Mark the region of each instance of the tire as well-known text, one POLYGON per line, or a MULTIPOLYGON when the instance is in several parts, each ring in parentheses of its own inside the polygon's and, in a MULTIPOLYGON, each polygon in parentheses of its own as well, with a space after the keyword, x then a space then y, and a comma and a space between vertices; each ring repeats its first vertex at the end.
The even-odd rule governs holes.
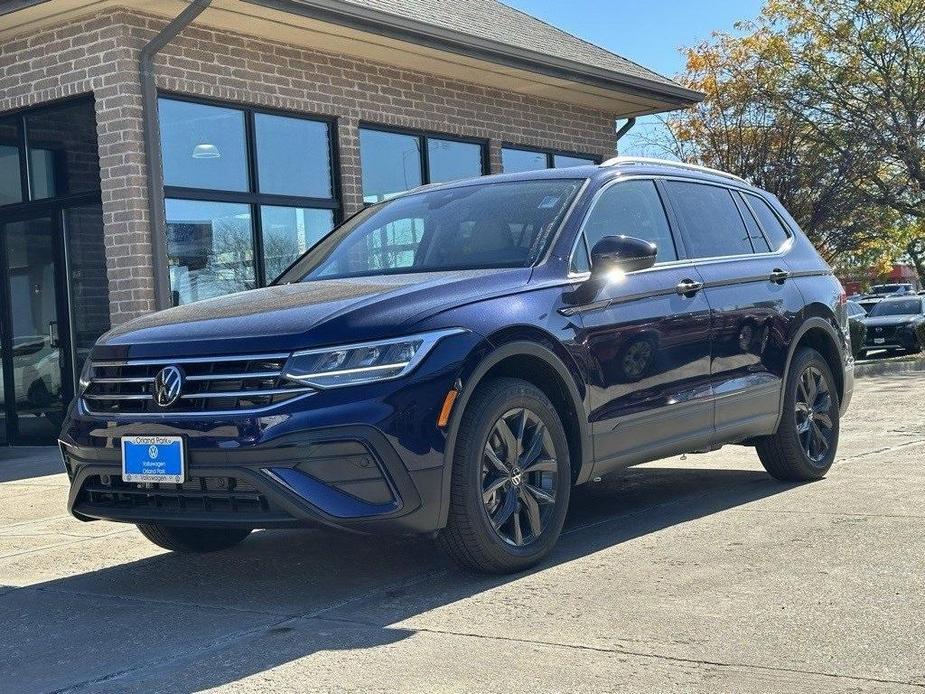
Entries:
POLYGON ((760 460, 769 474, 782 481, 806 481, 822 479, 830 468, 836 455, 839 431, 839 402, 835 381, 825 359, 815 349, 803 348, 795 354, 788 373, 783 412, 777 432, 773 435, 760 438, 756 447, 760 460), (807 377, 815 382, 815 389, 809 387, 807 377), (824 442, 824 446, 814 434, 818 431, 824 442), (804 405, 811 397, 813 401, 809 407, 804 405))
POLYGON ((449 555, 464 568, 480 572, 500 574, 522 571, 540 562, 551 550, 561 533, 568 507, 571 484, 571 467, 565 430, 553 405, 543 392, 528 382, 512 378, 496 378, 481 384, 467 405, 458 431, 454 450, 448 525, 438 534, 438 542, 449 555), (509 457, 506 441, 510 441, 517 454, 509 457), (542 447, 532 463, 528 462, 537 445, 542 447), (509 519, 495 526, 504 516, 509 519), (487 452, 495 453, 494 461, 487 452))
POLYGON ((206 528, 167 526, 158 524, 137 524, 138 529, 148 540, 165 549, 180 553, 205 553, 223 550, 234 546, 246 539, 253 530, 245 528, 206 528))

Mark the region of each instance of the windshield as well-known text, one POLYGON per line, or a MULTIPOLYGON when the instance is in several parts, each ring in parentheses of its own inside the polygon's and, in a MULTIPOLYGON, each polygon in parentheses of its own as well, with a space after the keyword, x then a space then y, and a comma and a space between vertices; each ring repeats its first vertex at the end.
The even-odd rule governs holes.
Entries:
POLYGON ((882 301, 870 309, 869 316, 881 316, 900 315, 917 314, 922 313, 922 302, 918 299, 912 299, 901 301, 882 301))
POLYGON ((905 284, 885 284, 883 285, 874 285, 872 288, 873 293, 881 293, 888 294, 900 291, 907 291, 911 289, 911 285, 905 284))
POLYGON ((847 301, 848 309, 848 315, 852 317, 861 317, 866 315, 866 312, 863 307, 859 304, 853 301, 847 301))
POLYGON ((583 179, 549 179, 477 184, 410 194, 369 208, 346 222, 305 255, 276 281, 280 283, 374 275, 488 268, 529 267, 537 260, 548 245, 571 202, 583 183, 583 179))

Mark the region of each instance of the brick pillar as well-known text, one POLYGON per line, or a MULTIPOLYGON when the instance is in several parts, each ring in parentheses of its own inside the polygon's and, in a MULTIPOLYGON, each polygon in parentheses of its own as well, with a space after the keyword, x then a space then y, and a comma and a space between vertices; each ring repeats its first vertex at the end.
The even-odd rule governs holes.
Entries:
POLYGON ((106 261, 108 271, 111 321, 114 326, 156 309, 154 285, 154 263, 148 219, 141 96, 138 69, 138 51, 133 46, 125 26, 119 26, 118 47, 106 53, 107 61, 102 65, 91 68, 96 105, 106 261))
POLYGON ((503 173, 501 153, 502 147, 501 140, 493 138, 489 140, 489 172, 493 174, 503 173))
POLYGON ((343 117, 338 119, 337 127, 338 139, 337 145, 340 162, 340 177, 342 201, 344 217, 351 215, 360 210, 363 205, 362 180, 359 139, 359 120, 354 117, 343 117))

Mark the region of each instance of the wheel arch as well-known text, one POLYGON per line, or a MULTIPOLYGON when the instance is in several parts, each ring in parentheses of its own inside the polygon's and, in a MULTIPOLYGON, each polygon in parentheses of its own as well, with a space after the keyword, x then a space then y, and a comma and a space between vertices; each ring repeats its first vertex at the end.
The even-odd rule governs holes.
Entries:
POLYGON ((441 503, 438 527, 444 527, 448 516, 451 477, 456 438, 463 414, 472 396, 482 381, 498 376, 508 376, 522 379, 535 385, 549 397, 560 416, 568 439, 573 485, 585 482, 590 476, 593 465, 592 441, 583 398, 584 390, 574 363, 568 365, 569 357, 558 354, 551 337, 535 329, 507 329, 488 337, 494 348, 484 356, 464 379, 447 428, 447 441, 444 454, 445 461, 441 493, 441 503))
POLYGON ((840 404, 845 396, 845 377, 842 351, 839 345, 839 337, 838 332, 832 321, 820 316, 812 316, 805 320, 792 338, 783 377, 783 385, 781 389, 778 418, 775 431, 779 425, 783 412, 784 400, 786 396, 786 385, 789 381, 790 371, 794 357, 798 350, 804 347, 810 347, 820 353, 829 366, 836 384, 840 404))

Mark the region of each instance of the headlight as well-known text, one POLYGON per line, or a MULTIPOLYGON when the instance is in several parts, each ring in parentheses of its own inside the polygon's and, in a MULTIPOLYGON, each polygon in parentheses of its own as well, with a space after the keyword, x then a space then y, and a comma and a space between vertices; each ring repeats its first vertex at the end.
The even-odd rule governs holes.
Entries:
POLYGON ((81 395, 90 384, 91 370, 91 360, 88 354, 84 362, 78 382, 78 390, 77 395, 81 395))
POLYGON ((294 352, 286 363, 283 374, 286 378, 320 388, 330 388, 389 380, 402 377, 410 373, 442 337, 465 332, 461 327, 387 340, 294 352))

